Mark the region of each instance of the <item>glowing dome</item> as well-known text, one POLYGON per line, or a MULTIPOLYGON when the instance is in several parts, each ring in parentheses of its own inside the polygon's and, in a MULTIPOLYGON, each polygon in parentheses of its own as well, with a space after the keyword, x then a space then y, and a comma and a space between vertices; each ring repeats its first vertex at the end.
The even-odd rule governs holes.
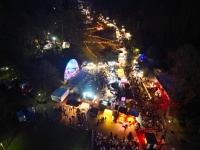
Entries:
POLYGON ((79 69, 79 67, 77 61, 75 59, 71 59, 66 66, 64 74, 64 83, 66 83, 68 79, 69 79, 75 76, 77 73, 79 69))

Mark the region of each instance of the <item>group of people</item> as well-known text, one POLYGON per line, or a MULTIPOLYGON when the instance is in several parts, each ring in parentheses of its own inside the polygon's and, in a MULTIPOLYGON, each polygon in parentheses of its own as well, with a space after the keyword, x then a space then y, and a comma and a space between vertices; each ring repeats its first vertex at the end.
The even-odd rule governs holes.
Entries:
POLYGON ((117 134, 114 135, 114 137, 112 132, 110 132, 110 136, 105 136, 101 133, 98 132, 95 136, 95 149, 98 150, 140 150, 138 141, 137 141, 134 139, 128 139, 124 137, 122 140, 120 140, 117 138, 117 134))

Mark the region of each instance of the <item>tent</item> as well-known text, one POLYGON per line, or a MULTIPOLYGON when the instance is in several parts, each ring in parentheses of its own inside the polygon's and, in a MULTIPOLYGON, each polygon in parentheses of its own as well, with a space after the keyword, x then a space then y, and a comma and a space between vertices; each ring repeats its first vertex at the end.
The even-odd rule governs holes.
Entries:
POLYGON ((107 117, 112 118, 112 114, 113 114, 112 110, 106 109, 105 108, 103 115, 105 117, 107 117))
POLYGON ((96 117, 98 115, 99 109, 94 107, 92 107, 89 111, 91 116, 94 117, 96 117))
POLYGON ((121 84, 125 84, 129 82, 128 81, 125 77, 122 77, 121 80, 121 84))
POLYGON ((21 122, 26 121, 30 121, 34 119, 35 117, 35 108, 33 107, 28 107, 30 108, 26 108, 16 113, 17 117, 20 123, 21 122))
POLYGON ((84 103, 84 102, 79 106, 80 110, 89 110, 90 106, 88 103, 84 103))
POLYGON ((136 110, 131 109, 128 113, 129 115, 137 117, 139 116, 139 112, 136 110))
POLYGON ((127 116, 126 121, 128 123, 134 124, 136 120, 135 121, 135 117, 131 116, 127 116))
POLYGON ((24 111, 20 111, 16 113, 17 117, 20 123, 21 122, 26 121, 26 118, 23 112, 24 111))
POLYGON ((118 76, 121 77, 125 77, 124 70, 122 69, 118 69, 117 72, 118 76))
POLYGON ((62 48, 65 49, 66 48, 70 48, 70 43, 68 42, 63 42, 62 44, 62 48))
POLYGON ((124 113, 119 113, 117 118, 117 122, 124 123, 126 121, 127 115, 123 114, 124 113))
POLYGON ((117 118, 117 122, 123 123, 127 122, 125 123, 129 123, 134 124, 135 122, 135 117, 131 116, 127 116, 127 115, 123 113, 119 113, 117 118))
POLYGON ((82 103, 75 100, 67 100, 66 105, 75 106, 73 107, 77 107, 82 103))

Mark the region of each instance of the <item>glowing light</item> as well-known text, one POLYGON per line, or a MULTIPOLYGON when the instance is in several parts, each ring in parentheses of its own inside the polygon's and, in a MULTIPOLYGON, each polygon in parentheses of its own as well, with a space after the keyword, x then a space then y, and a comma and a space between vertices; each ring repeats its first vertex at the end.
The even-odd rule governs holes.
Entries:
POLYGON ((126 101, 126 97, 121 97, 121 101, 126 101))
POLYGON ((79 67, 77 61, 75 59, 71 59, 66 66, 64 74, 64 83, 66 83, 68 79, 72 78, 73 77, 78 73, 79 67))
POLYGON ((103 115, 104 116, 111 118, 112 118, 112 114, 113 114, 112 110, 106 109, 105 108, 103 115))
POLYGON ((126 37, 129 41, 131 37, 131 34, 130 33, 126 33, 125 35, 125 39, 126 37))
POLYGON ((56 38, 56 37, 52 37, 52 38, 55 42, 56 38))
POLYGON ((87 98, 91 99, 95 99, 97 97, 95 96, 94 95, 92 92, 84 92, 83 94, 83 98, 84 98, 88 99, 87 98))
POLYGON ((129 116, 126 118, 126 122, 131 123, 135 123, 135 117, 131 116, 129 116))
POLYGON ((70 48, 70 43, 68 42, 63 42, 62 46, 63 50, 65 48, 70 48))
POLYGON ((117 120, 118 122, 123 123, 125 122, 127 115, 123 114, 124 113, 119 113, 117 120))

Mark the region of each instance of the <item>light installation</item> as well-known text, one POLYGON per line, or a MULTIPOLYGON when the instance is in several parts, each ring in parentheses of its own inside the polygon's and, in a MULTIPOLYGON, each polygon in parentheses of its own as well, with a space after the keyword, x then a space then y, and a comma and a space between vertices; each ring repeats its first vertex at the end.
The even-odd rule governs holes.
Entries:
POLYGON ((66 66, 64 74, 64 83, 68 82, 66 81, 73 77, 78 73, 79 69, 79 67, 77 61, 75 59, 71 59, 66 66))

